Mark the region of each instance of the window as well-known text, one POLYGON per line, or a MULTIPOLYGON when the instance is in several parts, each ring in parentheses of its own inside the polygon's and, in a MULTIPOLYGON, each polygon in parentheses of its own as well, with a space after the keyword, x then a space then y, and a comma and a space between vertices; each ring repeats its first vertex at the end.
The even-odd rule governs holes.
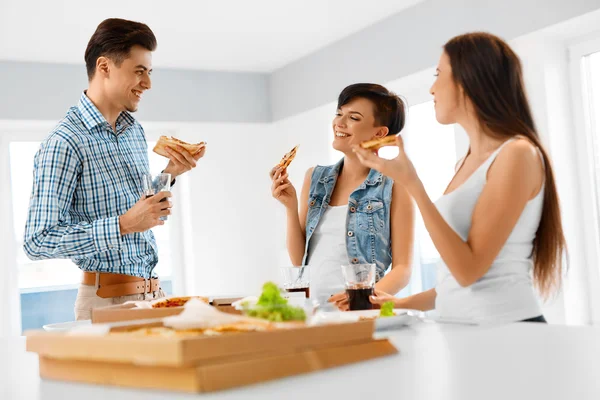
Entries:
MULTIPOLYGON (((457 157, 456 150, 454 129, 453 125, 441 125, 436 121, 433 100, 409 107, 407 123, 402 135, 407 153, 413 163, 418 174, 428 194, 433 201, 437 200, 443 193, 453 176, 457 157)), ((401 291, 398 296, 402 297, 433 288, 435 284, 435 277, 436 265, 440 259, 439 255, 426 229, 422 217, 415 205, 415 244, 413 256, 413 272, 410 285, 401 291)))
POLYGON ((583 226, 587 228, 586 235, 588 258, 590 265, 598 265, 596 261, 600 260, 600 249, 597 244, 600 239, 600 39, 583 44, 576 57, 580 88, 582 113, 576 115, 583 120, 584 125, 579 128, 584 131, 582 136, 575 139, 580 143, 579 149, 585 157, 580 157, 580 164, 583 172, 580 178, 584 196, 589 196, 589 203, 583 205, 588 220, 594 222, 583 226))
MULTIPOLYGON (((73 306, 81 273, 72 261, 65 259, 34 261, 29 260, 23 251, 23 238, 33 180, 33 159, 40 145, 40 141, 10 141, 9 146, 14 232, 15 241, 17 245, 17 259, 19 288, 21 292, 21 310, 23 330, 35 328, 40 328, 43 324, 68 321, 73 319, 73 306), (47 306, 40 307, 41 303, 47 306)), ((173 249, 172 232, 178 227, 173 222, 153 229, 159 249, 159 263, 155 269, 168 293, 171 289, 170 283, 173 271, 173 255, 177 251, 173 249)), ((165 159, 150 151, 149 158, 151 173, 159 173, 165 166, 165 159)), ((148 142, 149 149, 154 148, 155 142, 148 142)))
POLYGON ((75 285, 80 281, 81 277, 79 270, 70 260, 47 260, 34 262, 28 259, 23 250, 23 238, 33 180, 33 158, 39 147, 40 142, 11 142, 9 146, 11 170, 11 183, 14 231, 17 248, 17 263, 19 271, 19 287, 28 291, 50 287, 58 287, 75 285))
MULTIPOLYGON (((600 121, 600 50, 583 58, 583 72, 588 84, 584 93, 587 98, 588 110, 589 137, 592 145, 592 171, 595 183, 596 203, 596 216, 600 215, 600 121)), ((600 219, 597 223, 600 230, 600 219)))
POLYGON ((572 125, 573 132, 559 132, 550 139, 556 142, 553 147, 558 187, 561 198, 562 213, 567 217, 563 219, 569 250, 569 279, 565 281, 565 316, 567 323, 600 324, 600 269, 600 204, 600 117, 600 35, 595 33, 571 44, 568 49, 570 80, 572 125))

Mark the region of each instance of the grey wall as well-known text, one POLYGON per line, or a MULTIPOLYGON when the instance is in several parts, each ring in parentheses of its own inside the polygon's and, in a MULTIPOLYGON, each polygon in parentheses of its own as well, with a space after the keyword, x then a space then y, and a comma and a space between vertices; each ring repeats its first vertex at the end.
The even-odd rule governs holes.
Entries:
MULTIPOLYGON (((138 117, 145 121, 226 122, 268 122, 282 119, 319 106, 335 100, 340 90, 348 84, 361 81, 389 82, 433 66, 437 63, 442 44, 454 35, 475 30, 485 30, 499 35, 508 40, 595 10, 600 9, 600 0, 427 0, 269 74, 215 72, 156 69, 153 76, 153 88, 145 96, 140 106, 138 117)), ((36 63, 0 62, 0 119, 57 120, 77 101, 81 92, 87 85, 84 66, 60 65, 36 63)))
POLYGON ((274 72, 270 79, 270 91, 273 119, 278 120, 313 108, 335 100, 339 92, 348 84, 367 81, 386 83, 433 66, 437 63, 442 45, 453 36, 469 31, 484 30, 501 36, 509 40, 600 8, 600 0, 429 0, 414 6, 274 72))
POLYGON ((70 106, 77 104, 79 94, 86 88, 87 80, 84 66, 32 63, 24 63, 1 61, 0 66, 0 119, 47 120, 57 120, 64 116, 70 106))
MULTIPOLYGON (((267 74, 218 72, 165 69, 155 69, 152 82, 152 89, 145 94, 136 117, 145 121, 220 122, 270 122, 271 118, 267 74)), ((84 65, 74 65, 14 62, 2 61, 0 65, 0 119, 47 120, 57 120, 64 116, 69 107, 76 104, 82 91, 87 87, 87 78, 84 65)))

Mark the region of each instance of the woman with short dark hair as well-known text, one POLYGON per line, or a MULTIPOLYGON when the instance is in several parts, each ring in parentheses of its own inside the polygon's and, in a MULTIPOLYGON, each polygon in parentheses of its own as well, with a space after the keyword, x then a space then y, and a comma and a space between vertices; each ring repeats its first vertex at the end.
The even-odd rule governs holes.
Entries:
POLYGON ((339 95, 336 115, 332 122, 333 147, 344 154, 344 158, 334 165, 312 167, 306 173, 299 203, 295 189, 289 180, 285 169, 277 167, 271 171, 273 196, 287 208, 287 247, 293 266, 310 265, 311 297, 321 301, 329 300, 342 309, 348 309, 341 264, 376 264, 376 288, 395 293, 408 284, 410 277, 413 240, 413 205, 405 189, 380 173, 363 166, 352 151, 352 146, 371 139, 394 135, 401 131, 405 123, 405 106, 399 97, 381 85, 361 83, 347 86, 339 95))

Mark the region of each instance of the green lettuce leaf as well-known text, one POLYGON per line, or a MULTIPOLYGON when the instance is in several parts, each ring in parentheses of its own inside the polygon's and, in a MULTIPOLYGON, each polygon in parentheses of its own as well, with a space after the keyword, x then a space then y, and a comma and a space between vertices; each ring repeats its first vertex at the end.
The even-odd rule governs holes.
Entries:
POLYGON ((391 317, 395 315, 393 311, 394 307, 394 303, 391 301, 387 301, 381 305, 380 313, 379 317, 391 317))

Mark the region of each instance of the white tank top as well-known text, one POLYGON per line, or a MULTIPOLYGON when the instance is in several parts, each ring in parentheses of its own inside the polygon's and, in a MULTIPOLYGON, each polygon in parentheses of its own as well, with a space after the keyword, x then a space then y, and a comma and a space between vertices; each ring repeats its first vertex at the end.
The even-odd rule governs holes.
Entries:
POLYGON ((325 302, 331 295, 336 294, 345 290, 345 283, 342 273, 341 266, 349 263, 346 246, 346 220, 348 212, 348 206, 328 206, 314 232, 309 243, 309 258, 307 263, 310 270, 310 296, 320 302, 325 302))
MULTIPOLYGON (((497 323, 513 322, 538 316, 542 314, 538 299, 533 286, 532 275, 533 262, 531 257, 534 239, 542 215, 544 186, 538 194, 528 202, 518 221, 505 244, 485 275, 469 287, 461 287, 450 272, 444 262, 440 260, 437 273, 436 300, 436 310, 440 317, 452 319, 466 319, 475 321, 497 323)), ((473 211, 486 183, 488 170, 495 159, 505 145, 515 139, 510 139, 501 145, 464 183, 451 192, 441 197, 435 204, 443 218, 462 239, 466 242, 470 230, 473 211)))

